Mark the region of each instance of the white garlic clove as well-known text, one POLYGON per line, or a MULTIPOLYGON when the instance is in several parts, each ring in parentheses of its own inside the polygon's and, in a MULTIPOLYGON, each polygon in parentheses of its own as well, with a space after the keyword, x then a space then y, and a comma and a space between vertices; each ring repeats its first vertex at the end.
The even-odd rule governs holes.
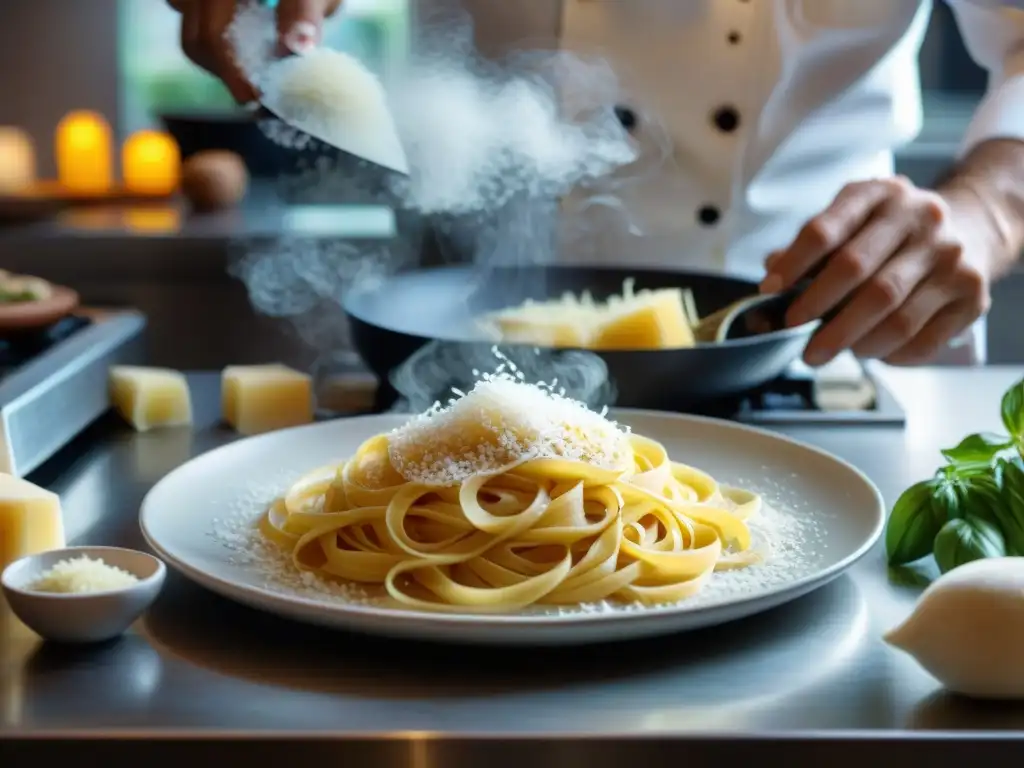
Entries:
POLYGON ((909 654, 950 691, 973 697, 999 699, 1024 698, 1024 556, 974 560, 940 577, 923 592, 910 616, 900 625, 885 635, 885 641, 909 654))

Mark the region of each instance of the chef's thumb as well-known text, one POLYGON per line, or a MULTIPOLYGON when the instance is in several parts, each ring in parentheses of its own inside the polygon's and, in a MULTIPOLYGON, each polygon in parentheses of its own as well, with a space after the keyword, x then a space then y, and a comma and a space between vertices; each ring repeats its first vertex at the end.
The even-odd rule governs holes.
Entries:
POLYGON ((280 54, 303 54, 320 43, 323 21, 335 12, 341 4, 342 0, 279 0, 277 7, 277 20, 280 54))

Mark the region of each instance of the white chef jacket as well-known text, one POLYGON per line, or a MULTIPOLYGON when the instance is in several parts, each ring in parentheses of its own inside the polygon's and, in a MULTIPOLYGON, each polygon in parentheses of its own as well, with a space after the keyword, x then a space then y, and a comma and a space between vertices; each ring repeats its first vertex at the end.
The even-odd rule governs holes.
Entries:
MULTIPOLYGON (((563 258, 577 261, 704 269, 761 279, 765 255, 790 243, 801 226, 826 206, 847 182, 893 175, 893 149, 915 138, 921 128, 922 112, 917 58, 932 9, 932 0, 464 0, 476 23, 478 41, 485 52, 513 50, 525 40, 533 44, 557 41, 563 48, 606 57, 622 80, 620 105, 635 121, 634 134, 641 149, 641 161, 607 182, 611 196, 601 198, 602 189, 577 192, 564 202, 570 234, 563 258), (621 206, 593 205, 595 200, 620 199, 621 206)), ((989 138, 1024 138, 1024 0, 950 0, 971 55, 990 72, 989 89, 963 140, 964 151, 989 138)))

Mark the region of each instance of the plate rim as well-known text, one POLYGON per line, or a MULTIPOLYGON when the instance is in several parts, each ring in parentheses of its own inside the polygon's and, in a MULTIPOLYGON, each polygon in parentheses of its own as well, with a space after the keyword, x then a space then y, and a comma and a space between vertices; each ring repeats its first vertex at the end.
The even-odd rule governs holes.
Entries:
POLYGON ((835 563, 787 583, 772 587, 760 593, 688 609, 685 602, 634 611, 614 611, 595 613, 574 613, 557 616, 519 613, 487 614, 432 612, 319 600, 299 595, 282 594, 259 586, 235 582, 184 562, 161 545, 146 526, 147 510, 152 509, 152 500, 158 489, 196 461, 243 444, 268 441, 283 434, 291 434, 354 422, 397 421, 408 417, 403 414, 363 414, 318 422, 234 440, 198 455, 167 473, 147 491, 140 505, 138 520, 142 535, 148 546, 170 566, 194 582, 220 595, 250 605, 272 603, 276 610, 261 606, 262 611, 294 617, 306 609, 322 610, 324 619, 332 615, 353 617, 352 625, 364 626, 370 620, 396 621, 406 626, 419 622, 448 627, 471 626, 475 629, 502 628, 522 630, 559 625, 571 629, 620 624, 626 622, 748 607, 751 603, 774 599, 775 606, 789 601, 776 599, 794 591, 794 600, 841 575, 869 553, 881 537, 886 523, 887 511, 883 495, 875 483, 859 467, 827 450, 801 440, 761 427, 714 417, 631 408, 610 408, 607 416, 618 422, 631 415, 668 420, 678 423, 697 423, 767 438, 813 453, 840 466, 861 482, 874 498, 876 517, 871 532, 857 548, 835 563))

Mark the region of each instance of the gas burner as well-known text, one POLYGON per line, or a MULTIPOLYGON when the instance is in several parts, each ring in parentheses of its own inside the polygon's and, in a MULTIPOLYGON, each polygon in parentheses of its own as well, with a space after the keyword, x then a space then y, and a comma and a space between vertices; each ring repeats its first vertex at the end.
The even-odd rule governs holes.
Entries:
POLYGON ((825 424, 905 426, 905 412, 892 394, 872 373, 860 366, 860 376, 840 379, 820 378, 802 371, 795 370, 750 392, 703 403, 687 412, 748 423, 768 425, 825 424))

